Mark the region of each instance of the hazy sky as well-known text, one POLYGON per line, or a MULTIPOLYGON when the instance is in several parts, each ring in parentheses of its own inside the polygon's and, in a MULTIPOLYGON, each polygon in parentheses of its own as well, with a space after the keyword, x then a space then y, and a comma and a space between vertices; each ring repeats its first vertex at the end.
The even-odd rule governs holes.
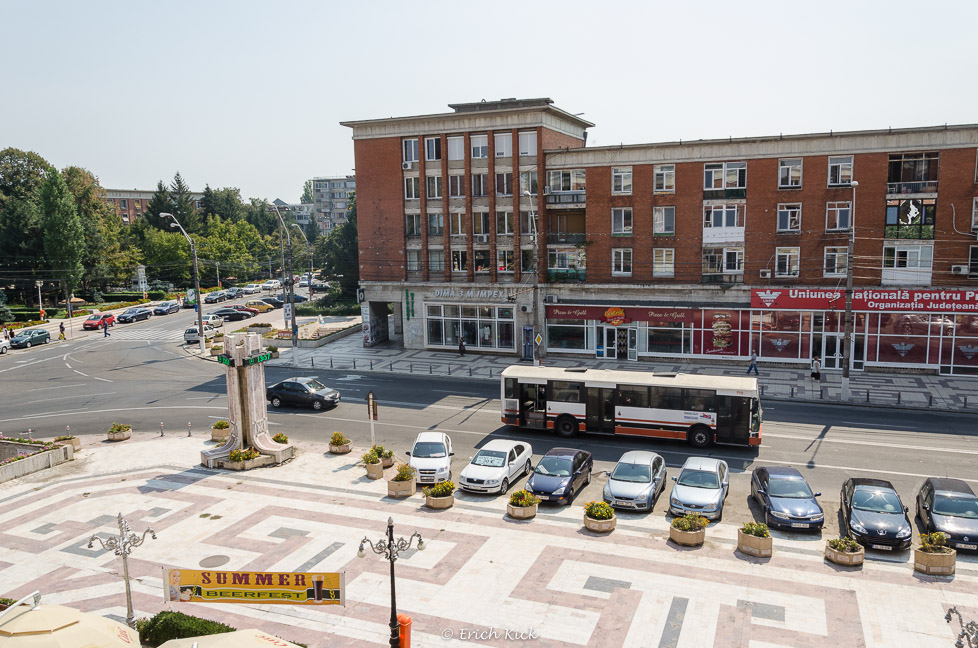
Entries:
POLYGON ((510 97, 551 97, 558 106, 597 124, 588 137, 591 145, 978 122, 976 2, 824 2, 554 2, 494 0, 490 2, 280 1, 0 0, 0 145, 36 151, 59 168, 70 164, 89 168, 107 188, 150 188, 180 171, 192 188, 236 186, 244 196, 298 201, 305 178, 351 173, 354 146, 341 121, 448 111, 447 104, 510 97))

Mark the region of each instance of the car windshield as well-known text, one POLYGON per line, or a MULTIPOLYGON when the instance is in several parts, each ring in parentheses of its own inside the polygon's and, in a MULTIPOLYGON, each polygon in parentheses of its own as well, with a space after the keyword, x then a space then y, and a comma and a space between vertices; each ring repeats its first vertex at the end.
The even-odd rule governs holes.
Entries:
POLYGON ((327 389, 326 385, 315 379, 308 380, 302 381, 300 383, 306 386, 313 391, 322 391, 327 389))
POLYGON ((719 488, 719 482, 717 474, 711 471, 695 470, 683 470, 677 481, 679 485, 698 488, 714 489, 719 488))
POLYGON ((903 508, 898 496, 894 491, 870 488, 861 488, 855 490, 853 494, 852 508, 870 512, 893 514, 899 513, 903 513, 903 508))
POLYGON ((88 319, 89 321, 93 321, 98 320, 101 318, 101 315, 96 315, 98 314, 94 315, 91 315, 88 319))
POLYGON ((572 461, 566 457, 544 456, 534 469, 537 474, 563 477, 570 476, 572 471, 572 461))
POLYGON ((473 465, 489 467, 501 467, 505 465, 506 453, 497 451, 487 450, 480 450, 473 458, 471 462, 473 465))
POLYGON ((611 479, 629 482, 648 483, 651 481, 651 470, 649 465, 642 464, 618 463, 611 475, 611 479))
POLYGON ((769 482, 768 493, 770 497, 785 498, 808 499, 813 497, 813 494, 806 482, 802 479, 793 478, 783 479, 772 478, 769 482))
POLYGON ((933 514, 949 516, 971 519, 978 519, 978 499, 972 496, 936 496, 933 505, 933 514))
POLYGON ((438 458, 445 457, 447 454, 444 444, 439 442, 419 442, 415 444, 412 454, 413 457, 420 458, 438 458))

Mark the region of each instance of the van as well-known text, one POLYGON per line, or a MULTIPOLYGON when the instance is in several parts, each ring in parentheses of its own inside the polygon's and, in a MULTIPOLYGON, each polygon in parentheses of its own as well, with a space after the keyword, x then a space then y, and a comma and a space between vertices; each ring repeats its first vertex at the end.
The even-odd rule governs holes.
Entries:
MULTIPOLYGON (((184 335, 185 343, 198 343, 200 339, 198 332, 197 326, 192 326, 185 330, 184 335)), ((216 334, 216 329, 207 324, 204 324, 204 335, 205 339, 212 339, 216 334)))

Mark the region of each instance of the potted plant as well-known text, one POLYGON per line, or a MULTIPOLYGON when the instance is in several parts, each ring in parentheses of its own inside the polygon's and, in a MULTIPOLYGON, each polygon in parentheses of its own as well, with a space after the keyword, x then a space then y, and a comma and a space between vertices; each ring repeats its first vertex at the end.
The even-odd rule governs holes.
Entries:
POLYGON ((414 468, 408 464, 400 464, 394 477, 388 481, 388 496, 399 498, 408 497, 412 495, 416 492, 416 472, 414 468))
POLYGON ((535 517, 540 500, 534 495, 524 489, 512 493, 507 504, 507 513, 511 518, 518 519, 530 519, 535 517))
POLYGON ((848 535, 843 537, 827 540, 824 554, 826 559, 835 564, 842 565, 857 566, 863 564, 865 556, 865 548, 848 535))
POLYGON ((279 350, 277 346, 271 345, 265 349, 271 353, 271 358, 274 359, 278 358, 280 354, 279 355, 279 350))
POLYGON ((379 458, 374 450, 371 450, 362 455, 362 461, 366 468, 366 473, 368 478, 374 480, 383 478, 383 469, 380 458, 379 458))
POLYGON ((740 552, 758 557, 770 557, 773 553, 773 538, 771 538, 767 525, 763 523, 751 522, 746 522, 738 531, 738 541, 737 548, 740 552))
POLYGON ((609 532, 614 530, 616 526, 616 517, 613 509, 610 505, 603 501, 590 501, 585 504, 584 524, 587 529, 596 532, 609 532))
POLYGON ((64 435, 55 438, 54 441, 58 443, 70 444, 75 452, 79 451, 81 447, 80 439, 73 435, 64 435))
POLYGON ((113 422, 112 426, 107 430, 108 441, 122 441, 130 438, 132 429, 130 425, 113 422))
POLYGON ((669 535, 669 539, 678 544, 684 546, 698 546, 703 544, 705 540, 705 531, 710 522, 704 517, 692 513, 688 513, 680 517, 674 517, 670 524, 669 535))
POLYGON ((334 432, 330 439, 329 448, 330 453, 337 454, 345 454, 351 452, 353 447, 353 442, 343 434, 340 432, 334 432))
POLYGON ((394 454, 393 450, 385 449, 383 446, 375 444, 371 449, 377 454, 381 461, 383 468, 387 468, 393 466, 394 462, 394 454))
POLYGON ((280 432, 273 436, 273 441, 280 444, 288 444, 288 436, 280 432))
POLYGON ((227 439, 230 433, 230 426, 229 421, 225 419, 221 419, 214 423, 211 429, 211 440, 216 441, 223 441, 227 439))
POLYGON ((255 466, 254 460, 260 457, 260 453, 255 448, 246 448, 232 451, 229 456, 228 461, 223 466, 232 470, 244 470, 249 469, 255 466))
POLYGON ((455 485, 450 479, 431 486, 423 488, 422 491, 426 498, 425 504, 428 508, 435 509, 446 509, 452 507, 454 503, 454 495, 455 485))
POLYGON ((920 534, 921 547, 914 549, 914 570, 927 575, 953 575, 955 571, 956 557, 956 551, 946 545, 947 535, 942 532, 920 534))

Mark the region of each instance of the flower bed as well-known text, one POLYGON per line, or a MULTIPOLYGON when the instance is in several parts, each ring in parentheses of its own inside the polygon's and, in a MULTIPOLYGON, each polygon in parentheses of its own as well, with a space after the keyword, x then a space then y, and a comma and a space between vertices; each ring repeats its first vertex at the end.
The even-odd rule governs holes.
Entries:
POLYGON ((422 491, 426 498, 426 507, 434 509, 447 509, 454 505, 454 497, 455 485, 450 479, 429 487, 423 488, 422 491))
POLYGON ((368 478, 374 480, 383 478, 383 467, 380 459, 373 448, 366 453, 363 454, 361 459, 366 468, 366 474, 368 478))
POLYGON ((587 529, 597 532, 609 532, 614 530, 616 526, 616 518, 614 511, 610 505, 603 501, 590 501, 585 504, 584 524, 587 529))
POLYGON ((770 557, 773 552, 773 542, 766 524, 753 522, 746 522, 738 531, 738 549, 740 552, 758 557, 770 557))
POLYGON ((507 513, 511 518, 518 519, 530 519, 535 517, 540 500, 534 495, 525 490, 520 490, 511 494, 507 507, 507 513))
POLYGON ((705 541, 705 532, 710 522, 705 518, 694 514, 687 514, 681 517, 674 517, 670 525, 669 537, 674 543, 684 546, 697 546, 702 545, 705 541))
POLYGON ((112 426, 107 430, 107 437, 109 441, 122 441, 130 438, 132 430, 131 425, 127 424, 121 424, 113 422, 112 426))
POLYGON ((70 444, 65 444, 39 441, 31 439, 8 438, 0 437, 0 482, 12 479, 48 468, 73 459, 74 449, 70 444))

